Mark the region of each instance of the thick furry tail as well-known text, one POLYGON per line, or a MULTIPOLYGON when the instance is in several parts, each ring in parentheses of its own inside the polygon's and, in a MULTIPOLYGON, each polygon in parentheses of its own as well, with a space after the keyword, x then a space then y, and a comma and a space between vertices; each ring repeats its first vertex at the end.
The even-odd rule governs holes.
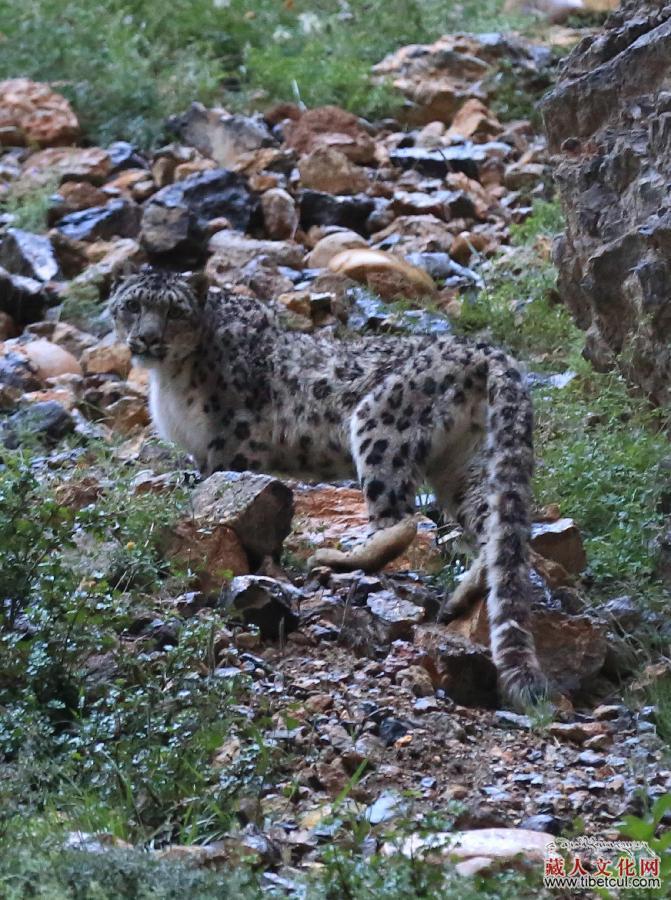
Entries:
POLYGON ((547 684, 537 660, 530 624, 530 582, 528 561, 530 532, 531 482, 534 465, 533 442, 533 410, 528 390, 517 364, 503 353, 494 352, 488 359, 487 470, 489 493, 489 512, 486 543, 486 552, 489 593, 487 603, 493 659, 498 670, 501 692, 518 708, 526 707, 547 696, 547 684))

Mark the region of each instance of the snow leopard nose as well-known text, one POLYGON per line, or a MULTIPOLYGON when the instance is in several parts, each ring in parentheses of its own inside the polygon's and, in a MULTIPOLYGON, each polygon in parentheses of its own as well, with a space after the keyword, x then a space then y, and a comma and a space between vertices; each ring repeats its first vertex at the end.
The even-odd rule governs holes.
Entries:
POLYGON ((150 336, 135 335, 128 340, 128 345, 132 353, 139 356, 148 355, 158 358, 163 358, 165 349, 161 340, 150 336))

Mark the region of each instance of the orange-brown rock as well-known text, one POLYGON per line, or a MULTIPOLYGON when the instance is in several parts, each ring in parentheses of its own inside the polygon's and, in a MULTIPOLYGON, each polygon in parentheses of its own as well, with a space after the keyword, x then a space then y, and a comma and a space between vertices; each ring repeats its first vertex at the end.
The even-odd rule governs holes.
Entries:
POLYGON ((58 194, 63 200, 63 214, 79 211, 92 207, 104 205, 110 199, 110 195, 87 181, 68 181, 61 185, 58 190, 58 194))
POLYGON ((147 180, 148 176, 148 170, 140 168, 125 169, 115 177, 106 183, 106 188, 120 191, 127 196, 132 196, 132 190, 137 184, 147 180))
POLYGON ((0 145, 11 146, 24 145, 28 146, 37 144, 42 147, 50 147, 66 145, 76 142, 80 136, 80 126, 69 102, 61 95, 52 90, 49 85, 32 81, 26 78, 17 78, 0 82, 0 145))
POLYGON ((368 244, 365 239, 355 232, 344 230, 325 235, 317 242, 309 254, 306 261, 309 268, 325 268, 330 263, 331 259, 343 251, 356 248, 367 248, 368 244))
POLYGON ((308 154, 302 157, 298 164, 302 187, 332 194, 353 194, 364 192, 370 184, 365 171, 352 162, 342 151, 331 146, 318 146, 308 154))
POLYGON ((444 252, 449 253, 454 239, 451 225, 430 214, 415 216, 400 216, 382 230, 375 232, 373 237, 376 242, 384 241, 388 238, 393 236, 396 242, 394 246, 395 250, 406 252, 444 252))
POLYGON ((586 567, 587 560, 580 532, 574 521, 569 518, 563 518, 551 522, 535 523, 533 527, 531 545, 534 551, 547 559, 560 564, 569 574, 577 575, 586 567))
POLYGON ((29 360, 39 378, 43 381, 50 378, 65 374, 82 375, 82 367, 74 355, 62 347, 45 339, 38 339, 21 345, 20 350, 29 360))
POLYGON ((87 181, 95 185, 100 185, 105 181, 112 167, 109 155, 105 150, 95 147, 85 148, 63 147, 45 149, 29 156, 24 165, 22 172, 22 179, 28 178, 34 183, 46 183, 51 179, 56 179, 61 182, 68 181, 87 181))
POLYGON ((250 574, 250 568, 248 559, 240 540, 232 528, 221 525, 209 527, 194 520, 182 520, 175 527, 166 554, 192 573, 200 589, 204 591, 219 591, 231 576, 250 574))
POLYGON ((339 150, 355 163, 367 164, 375 162, 375 143, 355 115, 334 106, 326 106, 308 110, 297 120, 287 124, 285 128, 285 139, 288 146, 302 155, 309 153, 318 146, 329 147, 339 150))
MULTIPOLYGON (((563 690, 575 690, 595 676, 603 666, 606 654, 605 628, 586 616, 570 615, 554 609, 533 607, 531 624, 538 656, 544 672, 563 690)), ((448 631, 489 647, 489 627, 485 599, 476 602, 467 613, 447 625, 448 631)))
POLYGON ((502 132, 503 127, 497 118, 483 102, 476 98, 471 98, 464 103, 456 113, 446 134, 447 138, 454 138, 461 137, 472 140, 477 143, 491 140, 502 132))
POLYGON ((127 377, 131 367, 131 353, 126 344, 114 340, 110 338, 102 341, 97 345, 84 351, 81 358, 81 363, 85 374, 105 374, 109 373, 116 374, 123 378, 127 377))
POLYGON ((139 429, 145 428, 150 422, 150 417, 145 397, 129 391, 129 394, 120 398, 106 407, 104 421, 106 425, 116 432, 127 435, 139 429))

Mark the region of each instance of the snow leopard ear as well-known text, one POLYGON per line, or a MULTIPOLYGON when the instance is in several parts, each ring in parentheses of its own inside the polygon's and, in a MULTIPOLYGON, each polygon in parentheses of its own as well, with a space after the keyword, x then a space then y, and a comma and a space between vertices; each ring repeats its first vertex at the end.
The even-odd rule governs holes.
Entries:
POLYGON ((207 297, 209 286, 209 281, 203 271, 183 273, 183 277, 187 282, 197 299, 199 306, 203 306, 207 297))
POLYGON ((128 277, 137 274, 146 267, 140 266, 127 257, 117 268, 113 269, 110 294, 113 294, 128 277))

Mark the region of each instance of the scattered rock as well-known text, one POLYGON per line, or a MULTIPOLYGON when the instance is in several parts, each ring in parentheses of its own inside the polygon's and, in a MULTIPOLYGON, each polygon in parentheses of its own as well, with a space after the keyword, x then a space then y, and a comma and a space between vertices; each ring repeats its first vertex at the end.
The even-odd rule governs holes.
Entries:
MULTIPOLYGON (((587 616, 567 614, 557 609, 551 609, 543 605, 533 605, 532 610, 532 628, 537 653, 543 670, 561 691, 576 691, 583 685, 589 685, 590 681, 602 668, 606 658, 607 644, 605 627, 587 616)), ((489 629, 485 599, 475 602, 470 611, 446 625, 448 631, 485 646, 489 646, 489 629)))
POLYGON ((392 819, 406 814, 409 808, 409 802, 398 791, 392 790, 387 790, 382 792, 378 798, 364 811, 364 818, 372 825, 377 825, 392 820, 392 819))
POLYGON ((319 240, 308 255, 306 262, 310 268, 324 268, 328 266, 332 258, 346 250, 358 248, 368 248, 368 244, 360 235, 353 231, 343 230, 328 234, 319 240))
POLYGON ((531 546, 533 550, 542 556, 562 566, 564 570, 570 574, 579 575, 587 565, 587 560, 579 530, 573 519, 563 518, 553 522, 534 523, 532 530, 531 546))
POLYGON ((413 299, 429 297, 435 293, 436 288, 432 278, 424 271, 380 250, 356 249, 346 250, 331 258, 328 265, 329 269, 335 273, 344 275, 366 285, 384 299, 408 298, 413 299))
MULTIPOLYGON (((22 392, 27 392, 38 390, 42 385, 34 367, 30 362, 27 357, 16 344, 7 342, 0 349, 0 384, 9 388, 15 388, 22 392)), ((3 397, 3 401, 8 398, 3 397)), ((10 406, 14 406, 13 402, 10 406)))
POLYGON ((315 225, 328 226, 339 226, 365 235, 368 231, 367 220, 375 208, 375 200, 362 194, 350 196, 335 196, 325 193, 306 189, 301 192, 299 204, 300 208, 300 219, 301 227, 306 231, 315 225))
POLYGON ((70 147, 46 149, 30 155, 23 167, 22 178, 37 183, 46 183, 56 178, 61 182, 70 181, 87 181, 95 185, 101 185, 111 172, 112 166, 109 154, 104 149, 93 147, 86 148, 70 147))
MULTIPOLYGON (((51 197, 51 204, 47 213, 47 221, 49 225, 54 225, 65 216, 93 207, 104 206, 110 199, 109 194, 86 181, 67 181, 60 186, 57 193, 51 197)), ((141 172, 142 177, 145 177, 145 173, 141 172)))
POLYGON ((438 121, 449 125, 463 103, 472 98, 484 101, 496 93, 497 79, 493 77, 502 64, 513 72, 517 85, 524 85, 532 92, 547 83, 548 75, 545 71, 551 62, 551 52, 546 48, 510 34, 505 35, 498 33, 480 35, 458 33, 444 35, 433 44, 402 47, 373 67, 373 76, 383 81, 391 80, 394 86, 406 96, 408 102, 404 111, 405 118, 419 125, 438 121))
POLYGON ((209 527, 204 523, 189 519, 182 519, 173 529, 167 543, 167 556, 175 560, 189 571, 193 573, 199 588, 204 592, 218 592, 233 576, 249 574, 250 570, 249 560, 238 537, 231 527, 213 525, 209 527))
POLYGON ((168 124, 184 143, 196 148, 199 152, 213 160, 221 169, 233 169, 249 153, 262 147, 273 145, 275 141, 261 116, 232 115, 220 108, 207 108, 195 101, 183 115, 171 117, 168 124))
POLYGON ((49 378, 67 374, 82 375, 82 368, 77 359, 69 352, 56 344, 44 339, 39 339, 22 344, 20 350, 30 362, 42 382, 49 378))
POLYGON ((452 120, 450 128, 446 133, 448 138, 458 138, 480 142, 485 142, 491 140, 503 131, 503 126, 484 103, 476 98, 471 98, 465 102, 457 112, 452 120))
POLYGON ((292 241, 266 240, 259 240, 247 237, 231 230, 224 230, 216 233, 209 239, 208 248, 213 255, 208 264, 208 268, 213 274, 243 267, 251 262, 262 263, 274 266, 284 266, 295 269, 302 269, 304 251, 302 246, 292 241))
POLYGON ((81 356, 81 366, 86 375, 112 373, 124 378, 128 376, 131 366, 131 354, 127 344, 116 341, 111 335, 98 344, 85 350, 81 356))
POLYGON ((609 735, 611 728, 602 722, 577 722, 566 723, 554 722, 549 725, 549 734, 562 740, 568 740, 578 744, 584 744, 589 740, 596 736, 600 737, 609 735))
POLYGON ((272 188, 261 195, 261 206, 266 234, 274 241, 292 240, 295 236, 299 223, 299 215, 297 207, 293 198, 288 192, 281 188, 272 188))
POLYGON ((423 608, 401 598, 392 592, 383 590, 370 595, 367 600, 367 605, 372 614, 381 620, 389 630, 388 635, 390 641, 412 637, 413 626, 423 620, 425 612, 423 608))
POLYGON ((245 624, 257 626, 263 639, 278 640, 298 627, 298 617, 292 609, 292 601, 297 593, 295 589, 271 578, 250 575, 234 577, 224 588, 221 595, 221 601, 224 606, 241 614, 245 624))
MULTIPOLYGON (((415 147, 399 148, 390 153, 390 161, 404 170, 412 169, 427 177, 444 179, 450 172, 459 172, 476 181, 479 177, 479 166, 488 160, 488 148, 484 145, 478 145, 467 142, 461 145, 433 150, 415 147)), ((510 149, 505 147, 506 152, 510 149)))
POLYGON ((75 421, 72 416, 60 403, 53 401, 46 401, 33 403, 20 409, 8 417, 2 424, 0 431, 2 443, 10 449, 15 449, 21 446, 28 440, 37 439, 43 442, 48 446, 53 446, 64 437, 74 431, 75 421))
POLYGON ((0 146, 31 146, 52 147, 76 143, 80 137, 80 129, 78 121, 68 101, 46 84, 32 81, 26 78, 17 78, 0 82, 0 146))
POLYGON ((25 276, 13 274, 0 266, 0 311, 8 314, 17 325, 20 326, 43 319, 47 308, 54 305, 59 301, 57 295, 41 282, 25 276))
MULTIPOLYGON (((483 828, 461 832, 435 833, 427 837, 415 834, 405 840, 400 846, 395 842, 384 844, 381 851, 383 856, 392 856, 399 852, 410 858, 422 858, 437 862, 452 859, 486 861, 489 866, 493 861, 510 863, 520 867, 539 865, 545 859, 547 845, 553 841, 553 834, 523 829, 505 828, 483 828)), ((473 871, 462 869, 460 874, 473 874, 473 871)))
POLYGON ((287 145, 302 155, 308 154, 318 147, 326 147, 337 149, 353 162, 366 165, 375 162, 375 143, 356 116, 334 106, 326 106, 312 109, 302 114, 299 119, 288 123, 284 129, 284 135, 287 145))
POLYGON ((497 695, 497 680, 496 669, 485 648, 449 631, 445 627, 437 625, 421 625, 415 629, 413 644, 427 655, 438 674, 439 682, 438 686, 443 689, 448 697, 463 706, 486 707, 492 708, 496 705, 497 695))

